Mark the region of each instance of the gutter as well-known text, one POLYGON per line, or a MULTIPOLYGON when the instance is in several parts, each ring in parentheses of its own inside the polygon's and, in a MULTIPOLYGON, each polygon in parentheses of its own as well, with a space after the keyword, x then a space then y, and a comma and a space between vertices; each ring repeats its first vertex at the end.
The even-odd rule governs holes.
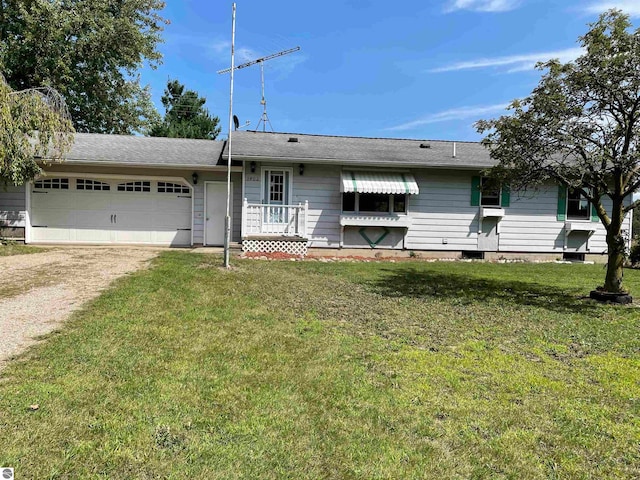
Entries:
POLYGON ((374 167, 417 168, 447 169, 460 170, 479 170, 495 166, 495 164, 487 165, 477 165, 444 163, 438 164, 424 164, 401 162, 383 162, 379 161, 375 162, 369 161, 365 162, 361 161, 345 159, 327 159, 305 158, 283 157, 268 157, 257 155, 234 155, 234 159, 238 160, 247 161, 273 162, 286 163, 304 163, 328 165, 341 165, 358 166, 364 168, 369 166, 374 167))
MULTIPOLYGON (((218 171, 226 171, 226 166, 213 165, 209 164, 162 164, 110 162, 111 161, 87 161, 67 158, 60 160, 49 160, 47 165, 73 165, 86 166, 107 167, 144 168, 167 169, 192 169, 218 171)), ((233 172, 242 172, 242 166, 236 166, 231 168, 233 172)), ((46 162, 41 159, 37 161, 42 164, 46 162)))

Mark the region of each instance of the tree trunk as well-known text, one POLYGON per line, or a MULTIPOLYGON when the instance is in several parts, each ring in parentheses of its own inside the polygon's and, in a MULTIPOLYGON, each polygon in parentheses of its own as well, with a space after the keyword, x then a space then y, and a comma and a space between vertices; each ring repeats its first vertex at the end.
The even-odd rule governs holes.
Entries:
POLYGON ((607 233, 608 259, 607 270, 605 279, 604 290, 613 293, 623 293, 623 266, 625 258, 625 241, 620 231, 616 232, 607 233))

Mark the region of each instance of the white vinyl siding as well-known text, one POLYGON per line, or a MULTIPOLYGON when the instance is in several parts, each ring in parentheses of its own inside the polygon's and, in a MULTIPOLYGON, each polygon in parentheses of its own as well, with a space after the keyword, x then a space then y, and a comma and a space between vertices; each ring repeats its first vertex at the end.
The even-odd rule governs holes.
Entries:
POLYGON ((26 213, 25 186, 10 186, 4 187, 0 186, 0 227, 25 227, 26 221, 26 213))
MULTIPOLYGON (((457 251, 474 251, 478 249, 478 237, 480 206, 471 206, 471 178, 478 173, 440 170, 411 170, 420 188, 419 195, 407 195, 407 216, 411 220, 405 236, 404 248, 412 250, 457 251)), ((558 253, 584 250, 586 237, 582 232, 571 233, 567 239, 567 249, 563 249, 565 240, 565 222, 557 220, 557 185, 547 185, 532 193, 520 194, 512 192, 509 206, 504 207, 504 215, 500 220, 498 250, 505 252, 558 253)), ((303 177, 294 168, 292 205, 309 201, 309 214, 308 231, 311 247, 338 247, 340 242, 340 223, 342 195, 340 191, 341 166, 306 165, 303 177)), ((247 165, 245 188, 245 196, 250 203, 262 203, 260 173, 251 174, 247 165)), ((596 231, 589 239, 589 252, 599 254, 606 250, 605 231, 599 222, 592 222, 596 231)), ((630 229, 631 220, 629 215, 625 223, 625 228, 630 229)), ((610 208, 610 202, 605 200, 605 207, 610 208)), ((257 163, 257 173, 261 166, 257 163)))
MULTIPOLYGON (((500 223, 500 251, 511 252, 534 252, 557 253, 577 251, 586 252, 586 232, 572 232, 567 239, 567 250, 563 249, 565 240, 565 221, 557 220, 557 205, 558 185, 552 184, 541 187, 537 192, 523 193, 519 194, 512 191, 510 208, 505 209, 505 214, 500 223)), ((588 223, 596 230, 589 239, 589 253, 600 254, 606 251, 606 231, 600 222, 591 222, 589 218, 583 218, 580 222, 588 223)), ((606 210, 610 211, 612 204, 606 197, 603 201, 606 210)), ((625 228, 630 230, 631 220, 631 214, 625 221, 625 228)), ((567 218, 566 222, 576 221, 567 218)))
POLYGON ((420 194, 409 196, 407 210, 412 222, 406 237, 405 248, 420 250, 477 250, 478 215, 479 207, 470 205, 471 185, 471 174, 430 170, 413 171, 420 189, 420 194))
POLYGON ((309 201, 308 212, 308 233, 310 237, 309 246, 314 247, 331 247, 336 248, 340 246, 340 218, 342 206, 341 204, 340 179, 341 168, 332 166, 306 165, 304 176, 294 175, 293 180, 293 205, 304 204, 305 200, 309 201))

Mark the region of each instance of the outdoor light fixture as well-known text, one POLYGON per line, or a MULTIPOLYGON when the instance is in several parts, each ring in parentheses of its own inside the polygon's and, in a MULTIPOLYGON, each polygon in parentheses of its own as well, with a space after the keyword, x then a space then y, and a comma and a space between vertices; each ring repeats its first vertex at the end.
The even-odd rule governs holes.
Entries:
POLYGON ((257 162, 253 161, 250 164, 250 169, 251 173, 255 173, 256 171, 256 163, 257 162))
POLYGON ((302 164, 299 164, 299 174, 302 176, 304 173, 304 164, 300 163, 302 164))
POLYGON ((194 185, 196 185, 199 177, 197 172, 194 172, 192 175, 192 180, 194 185))

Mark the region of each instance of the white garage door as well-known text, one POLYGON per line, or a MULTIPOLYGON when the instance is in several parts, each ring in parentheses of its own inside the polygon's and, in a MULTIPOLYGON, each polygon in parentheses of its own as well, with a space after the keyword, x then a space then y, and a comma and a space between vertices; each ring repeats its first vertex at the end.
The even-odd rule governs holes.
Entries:
POLYGON ((191 188, 181 182, 138 179, 126 180, 117 180, 88 177, 82 178, 55 177, 35 181, 31 190, 31 242, 72 243, 115 243, 169 245, 189 245, 191 241, 191 188))

